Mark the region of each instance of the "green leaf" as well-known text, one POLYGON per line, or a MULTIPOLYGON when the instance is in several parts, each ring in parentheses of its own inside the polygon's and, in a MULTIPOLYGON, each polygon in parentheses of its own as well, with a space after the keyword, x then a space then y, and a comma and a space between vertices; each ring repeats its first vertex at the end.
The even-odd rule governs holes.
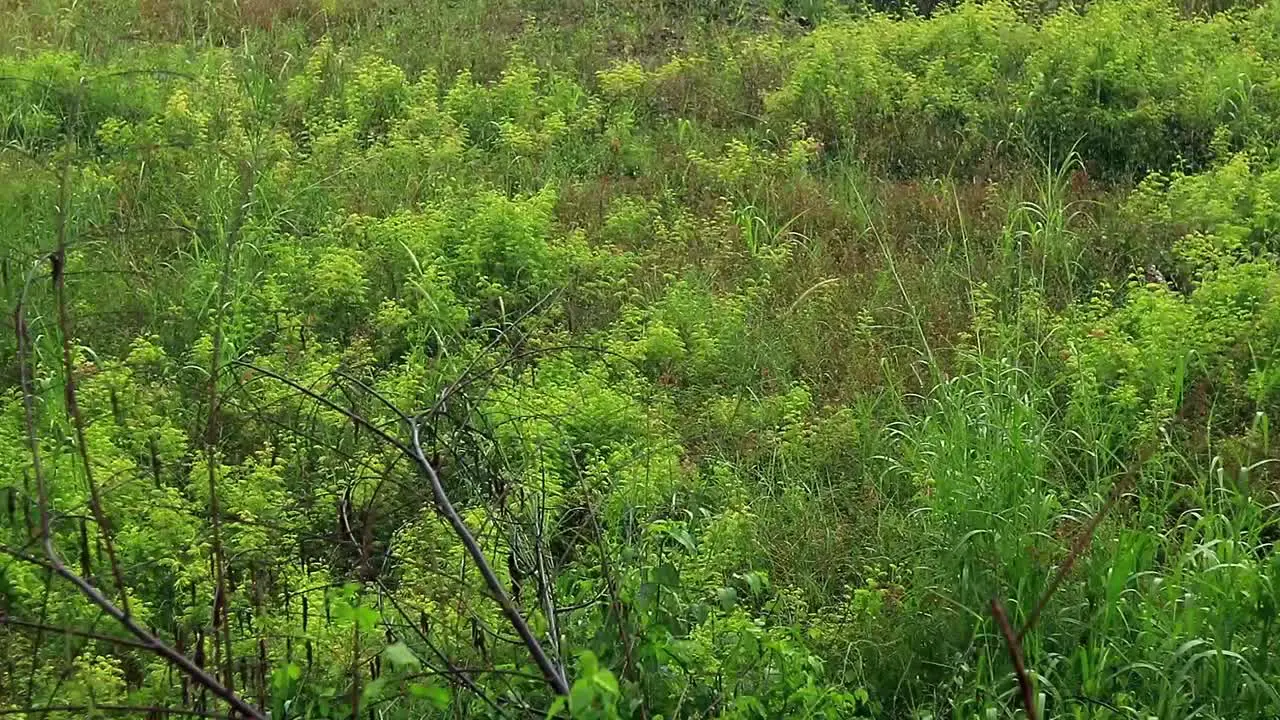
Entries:
POLYGON ((596 689, 594 684, 589 677, 583 677, 574 683, 569 696, 569 707, 571 716, 578 716, 590 707, 596 695, 596 689))
POLYGON ((683 528, 676 528, 669 531, 669 535, 678 542, 691 554, 696 554, 696 548, 693 539, 687 529, 683 528))
POLYGON ((382 657, 393 666, 400 668, 416 668, 421 666, 421 661, 404 642, 400 641, 386 647, 382 652, 382 657))
POLYGON ((723 587, 718 591, 717 596, 721 608, 726 611, 731 610, 736 604, 738 597, 736 589, 731 587, 723 587))
POLYGON ((680 583, 679 571, 672 564, 664 562, 655 568, 653 574, 653 580, 660 585, 673 588, 679 587, 680 583))
POLYGON ((738 576, 744 580, 753 596, 759 596, 763 591, 767 584, 767 580, 758 572, 753 571, 738 576))
POLYGON ((365 685, 361 694, 360 704, 364 706, 380 698, 388 679, 384 677, 371 681, 365 685))
POLYGON ((601 669, 594 675, 593 679, 596 685, 610 694, 615 695, 619 695, 619 687, 615 677, 608 669, 601 669))
POLYGON ((595 674, 598 670, 599 665, 597 656, 593 653, 589 651, 583 651, 579 658, 579 674, 585 677, 589 677, 595 674))
POLYGON ((710 608, 706 603, 698 602, 690 606, 689 610, 696 622, 701 623, 706 621, 710 613, 710 608))
POLYGON ((271 682, 273 693, 283 695, 288 693, 294 682, 300 678, 302 673, 301 668, 296 664, 290 663, 276 669, 272 674, 272 678, 271 682))
POLYGON ((380 616, 378 612, 374 608, 359 606, 353 609, 354 620, 358 627, 363 631, 371 631, 376 625, 380 616))
POLYGON ((433 685, 413 684, 409 686, 409 692, 414 698, 426 700, 432 704, 437 710, 446 710, 450 707, 451 701, 451 693, 447 688, 433 685))

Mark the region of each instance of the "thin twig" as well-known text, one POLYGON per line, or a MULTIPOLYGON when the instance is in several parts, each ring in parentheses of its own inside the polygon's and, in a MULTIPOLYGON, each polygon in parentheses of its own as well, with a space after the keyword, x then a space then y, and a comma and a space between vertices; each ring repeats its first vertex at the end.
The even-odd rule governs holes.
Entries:
MULTIPOLYGON (((1131 485, 1136 475, 1137 470, 1127 473, 1125 478, 1114 486, 1109 497, 1100 509, 1094 514, 1086 525, 1077 535, 1071 549, 1048 586, 1027 618, 1016 637, 1019 642, 1034 628, 1048 603, 1071 571, 1076 561, 1087 549, 1091 543, 1101 522, 1115 505, 1131 485)), ((1145 463, 1146 453, 1139 462, 1138 469, 1145 463)))
POLYGON ((266 720, 265 716, 182 654, 136 623, 132 617, 117 606, 88 581, 66 567, 54 545, 50 519, 48 486, 44 475, 39 441, 35 420, 35 400, 30 363, 30 339, 23 305, 21 299, 15 310, 15 325, 18 343, 18 360, 28 447, 31 454, 32 471, 36 481, 42 543, 46 559, 41 559, 22 551, 0 545, 0 552, 47 569, 74 585, 80 593, 153 651, 214 694, 225 701, 240 714, 253 720, 266 720))
POLYGON ((1114 485, 1107 500, 1077 535, 1069 552, 1023 625, 1022 629, 1015 634, 1003 605, 997 596, 990 600, 991 613, 1005 641, 1021 691, 1024 710, 1030 720, 1038 720, 1033 683, 1024 661, 1022 641, 1035 626, 1049 602, 1069 574, 1076 561, 1089 547, 1101 522, 1135 480, 1150 455, 1150 447, 1140 451, 1138 463, 1125 476, 1122 480, 1114 485))
POLYGON ((993 597, 990 602, 991 612, 1005 641, 1021 691, 1023 706, 1029 720, 1038 720, 1033 683, 1024 663, 1021 643, 1014 634, 1004 607, 998 598, 993 597))
POLYGON ((0 615, 0 625, 5 625, 85 638, 125 646, 150 649, 149 645, 138 641, 75 629, 22 620, 10 616, 0 615))
POLYGON ((208 413, 205 429, 205 457, 207 469, 215 593, 212 621, 215 639, 221 631, 223 681, 229 690, 234 690, 234 686, 231 630, 228 615, 230 600, 224 565, 226 560, 222 542, 219 498, 217 490, 218 393, 218 380, 221 369, 221 357, 224 340, 224 324, 234 250, 250 200, 253 178, 251 166, 245 161, 241 166, 241 196, 227 230, 218 286, 207 393, 208 413))
POLYGON ((97 589, 77 574, 66 567, 56 553, 46 560, 0 544, 0 551, 22 561, 48 569, 73 585, 90 601, 137 638, 148 648, 226 702, 238 713, 254 720, 267 720, 263 713, 249 704, 182 654, 136 623, 132 616, 126 615, 97 589))
POLYGON ((33 715, 59 712, 66 713, 72 712, 86 714, 91 711, 97 710, 110 712, 178 715, 221 719, 230 717, 225 714, 213 712, 168 707, 101 704, 92 705, 50 705, 11 709, 0 709, 0 716, 32 714, 33 715))
POLYGON ((420 427, 415 421, 411 426, 411 445, 414 459, 429 480, 437 508, 447 520, 477 566, 490 592, 521 639, 551 687, 558 694, 566 696, 569 692, 569 686, 562 672, 549 657, 510 598, 469 529, 458 514, 444 489, 438 473, 422 449, 420 427))
POLYGON ((49 492, 45 483, 38 438, 35 426, 34 394, 32 372, 27 360, 30 353, 30 338, 22 302, 19 300, 14 319, 17 336, 20 384, 23 397, 25 428, 28 442, 28 448, 32 457, 32 470, 37 486, 37 505, 40 525, 39 538, 46 548, 52 549, 52 536, 49 503, 49 492))
POLYGON ((90 508, 103 540, 122 609, 128 615, 130 611, 128 591, 115 547, 113 528, 104 508, 100 490, 95 478, 89 454, 84 420, 78 404, 76 374, 72 356, 72 329, 66 294, 65 274, 70 187, 69 171, 70 163, 69 157, 65 164, 59 188, 59 204, 57 220, 57 248, 50 258, 61 343, 66 411, 74 427, 77 448, 90 494, 90 508))
POLYGON ((379 578, 376 582, 387 600, 405 621, 405 626, 411 629, 414 633, 445 666, 445 671, 439 671, 424 662, 427 667, 440 674, 452 677, 496 711, 500 717, 505 715, 505 711, 470 677, 473 671, 457 667, 441 649, 434 643, 430 639, 422 629, 413 623, 405 611, 379 578))
POLYGON ((282 383, 310 398, 319 404, 348 418, 376 435, 383 441, 412 458, 413 453, 407 445, 361 416, 335 403, 321 394, 281 374, 264 367, 245 361, 236 359, 230 361, 232 364, 246 368, 282 383))
POLYGON ((554 579, 548 569, 546 553, 543 539, 546 526, 546 500, 547 494, 545 465, 541 475, 542 491, 537 506, 534 550, 535 554, 538 574, 538 588, 548 626, 548 639, 559 667, 564 667, 564 659, 561 644, 558 613, 556 604, 554 579))

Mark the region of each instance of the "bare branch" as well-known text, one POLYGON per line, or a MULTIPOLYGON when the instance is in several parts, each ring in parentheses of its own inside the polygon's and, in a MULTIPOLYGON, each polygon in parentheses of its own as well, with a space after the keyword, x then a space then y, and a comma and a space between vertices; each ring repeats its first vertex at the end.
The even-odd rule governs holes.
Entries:
POLYGON ((1078 534, 1071 549, 1019 632, 1015 634, 1003 605, 997 596, 990 600, 990 610, 1005 641, 1021 691, 1023 708, 1030 720, 1037 720, 1038 711, 1035 700, 1034 686, 1023 657, 1022 640, 1036 625, 1048 603, 1070 572, 1076 561, 1089 547, 1101 522, 1136 479, 1151 453, 1150 447, 1143 449, 1135 466, 1125 474, 1124 478, 1113 486, 1109 498, 1078 534))
POLYGON ((137 638, 148 648, 227 703, 238 713, 254 720, 268 720, 263 713, 249 704, 182 654, 136 623, 132 617, 124 613, 99 591, 85 580, 65 566, 56 554, 46 560, 0 544, 0 551, 18 559, 47 569, 75 586, 80 593, 137 638))
POLYGON ((88 600, 112 618, 154 652, 226 702, 239 713, 254 720, 266 720, 265 716, 182 654, 136 623, 130 615, 117 606, 88 581, 66 567, 55 547, 51 529, 48 486, 44 475, 35 420, 35 400, 30 363, 30 341, 23 304, 21 299, 15 310, 15 326, 18 338, 18 357, 28 446, 32 457, 32 470, 36 480, 41 540, 46 558, 42 560, 23 551, 0 545, 0 551, 22 560, 45 568, 72 584, 88 600))
POLYGON ((70 195, 70 156, 64 163, 59 185, 59 203, 56 228, 57 248, 50 258, 61 343, 66 411, 74 427, 77 448, 90 494, 90 508, 103 539, 121 607, 126 614, 130 613, 128 592, 115 548, 113 528, 103 506, 100 489, 94 478, 93 466, 90 460, 83 416, 78 406, 76 374, 72 356, 72 329, 66 294, 65 272, 70 195))
POLYGON ((1144 450, 1135 468, 1126 473, 1125 477, 1113 487, 1109 497, 1078 534, 1071 549, 1016 637, 1019 642, 1034 628, 1047 604, 1070 573, 1076 561, 1089 547, 1101 522, 1128 489, 1132 485, 1150 453, 1144 450))
MULTIPOLYGON (((413 623, 403 608, 379 579, 378 584, 385 597, 405 621, 405 625, 413 630, 414 634, 418 637, 445 666, 445 670, 439 672, 454 678, 461 684, 501 715, 505 715, 502 709, 471 677, 472 671, 459 668, 451 661, 447 655, 436 646, 422 629, 413 623)), ((428 663, 427 668, 435 670, 428 663)))
POLYGON ((233 691, 232 647, 231 630, 227 615, 230 599, 226 578, 225 555, 222 542, 219 498, 217 491, 217 460, 216 451, 219 407, 218 380, 221 369, 224 334, 224 325, 234 251, 251 197, 253 179, 252 166, 246 160, 240 165, 241 183, 241 195, 226 233, 218 286, 207 393, 208 411, 205 433, 205 446, 215 590, 216 594, 213 611, 213 631, 216 640, 221 630, 223 681, 233 691))
POLYGON ((110 712, 131 713, 149 713, 171 715, 177 715, 220 719, 229 717, 228 715, 214 712, 157 706, 139 706, 127 705, 95 704, 91 705, 50 705, 11 709, 0 709, 0 716, 35 714, 44 714, 60 712, 65 713, 85 713, 93 710, 110 712))
POLYGON ((339 413, 373 433, 381 439, 412 458, 413 454, 409 447, 396 438, 358 414, 337 404, 311 389, 287 377, 269 369, 241 360, 231 360, 232 364, 247 368, 278 381, 301 393, 327 408, 339 413))
POLYGON ((32 629, 40 631, 73 636, 125 646, 141 648, 150 650, 150 646, 142 642, 75 629, 22 620, 4 615, 0 615, 0 625, 4 625, 32 629))
POLYGON ((1014 634, 1003 605, 998 598, 993 597, 990 602, 991 612, 1004 639, 1012 662, 1014 666, 1014 670, 1021 692, 1023 706, 1029 720, 1038 720, 1038 714, 1035 699, 1034 686, 1024 663, 1021 644, 1019 640, 1014 634))
POLYGON ((39 536, 47 551, 52 551, 51 519, 49 505, 49 492, 45 483, 38 438, 35 426, 35 397, 32 374, 28 361, 30 353, 30 338, 21 298, 15 311, 14 322, 17 336, 20 383, 23 398, 25 426, 29 449, 32 459, 32 469, 37 485, 37 505, 40 525, 39 536))
POLYGON ((549 684, 556 693, 566 696, 569 692, 569 686, 562 672, 549 657, 508 595, 469 529, 456 511, 443 487, 439 475, 422 449, 419 425, 415 421, 411 426, 413 458, 428 478, 437 508, 450 524, 480 572, 490 592, 498 603, 507 619, 515 629, 549 684))

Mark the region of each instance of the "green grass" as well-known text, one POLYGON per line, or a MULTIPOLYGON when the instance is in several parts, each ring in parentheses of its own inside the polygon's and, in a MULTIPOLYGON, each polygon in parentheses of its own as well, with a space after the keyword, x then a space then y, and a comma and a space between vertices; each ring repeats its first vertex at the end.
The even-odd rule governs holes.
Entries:
POLYGON ((1057 11, 1037 3, 961 3, 923 16, 841 2, 594 3, 565 0, 154 2, 0 6, 0 287, 10 320, 0 357, 0 712, 27 718, 153 717, 160 707, 223 714, 227 705, 109 618, 64 575, 87 576, 113 604, 126 593, 138 623, 274 718, 574 717, 579 718, 1270 718, 1280 716, 1275 628, 1280 498, 1271 419, 1280 407, 1280 175, 1274 155, 1280 118, 1280 5, 1102 1, 1057 11), (997 599, 1018 629, 1044 606, 1019 643, 1036 701, 1029 710, 990 604, 997 599), (486 582, 451 519, 469 528, 502 593, 486 582), (65 575, 42 566, 42 507, 65 575), (537 653, 566 674, 571 693, 558 698, 537 653), (64 244, 67 298, 60 303, 50 272, 64 244), (507 594, 534 638, 523 641, 498 601, 507 594), (434 496, 423 462, 439 475, 457 519, 434 496))

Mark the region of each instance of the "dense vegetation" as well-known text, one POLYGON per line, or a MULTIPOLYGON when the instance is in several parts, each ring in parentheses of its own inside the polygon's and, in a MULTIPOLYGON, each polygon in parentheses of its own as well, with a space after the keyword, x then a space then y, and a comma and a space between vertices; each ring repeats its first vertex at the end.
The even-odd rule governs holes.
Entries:
POLYGON ((281 0, 0 4, 0 285, 8 318, 0 359, 0 715, 24 719, 270 715, 279 718, 571 717, 578 718, 1280 718, 1278 431, 1280 379, 1280 4, 1159 0, 849 4, 833 1, 281 0))

